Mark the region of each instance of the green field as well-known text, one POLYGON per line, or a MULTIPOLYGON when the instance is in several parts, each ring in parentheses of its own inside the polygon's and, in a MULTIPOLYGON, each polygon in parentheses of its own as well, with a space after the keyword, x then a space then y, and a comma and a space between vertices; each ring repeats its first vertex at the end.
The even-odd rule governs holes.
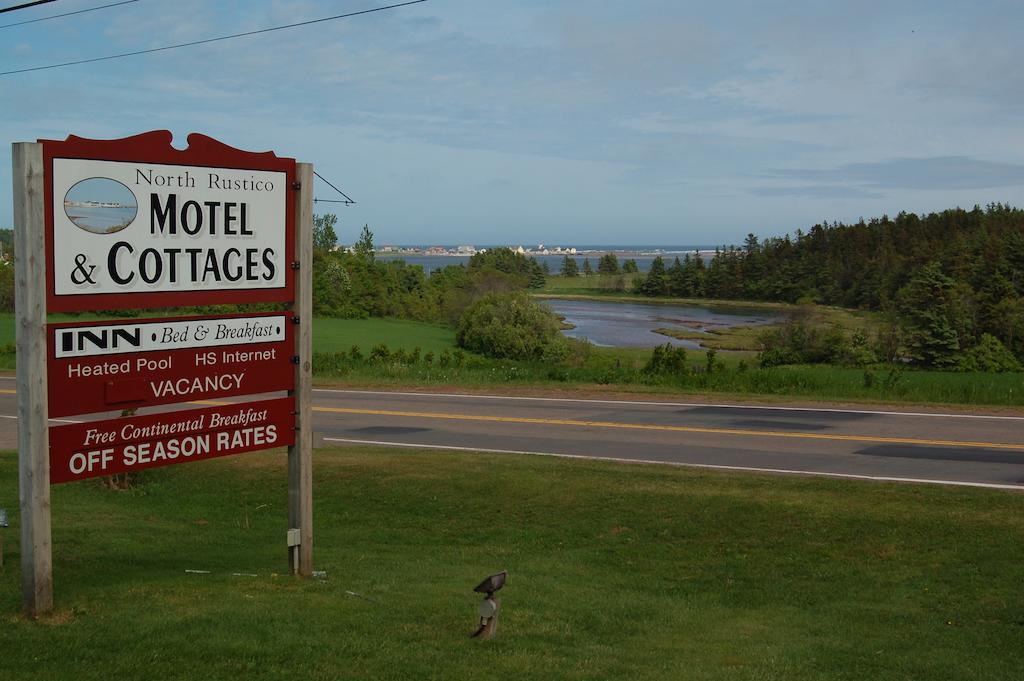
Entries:
POLYGON ((384 343, 392 349, 400 348, 410 351, 418 347, 424 352, 439 352, 455 349, 455 331, 443 325, 404 320, 372 318, 368 319, 348 320, 325 318, 314 319, 314 350, 318 352, 346 352, 354 345, 359 346, 366 353, 375 345, 384 343))
MULTIPOLYGON (((74 679, 660 679, 740 680, 863 679, 1000 680, 1017 679, 1024 663, 1021 567, 1024 562, 1024 496, 996 491, 717 473, 673 468, 511 456, 337 449, 317 451, 315 481, 315 563, 327 578, 300 582, 284 575, 287 504, 285 456, 275 451, 150 471, 136 489, 116 493, 93 481, 53 487, 53 543, 56 613, 36 623, 20 619, 16 512, 4 534, 7 565, 0 570, 0 677, 6 681, 74 679), (511 572, 496 641, 470 641, 479 598, 470 590, 486 574, 503 568, 511 572)), ((0 497, 13 512, 17 497, 15 455, 0 453, 0 497)))

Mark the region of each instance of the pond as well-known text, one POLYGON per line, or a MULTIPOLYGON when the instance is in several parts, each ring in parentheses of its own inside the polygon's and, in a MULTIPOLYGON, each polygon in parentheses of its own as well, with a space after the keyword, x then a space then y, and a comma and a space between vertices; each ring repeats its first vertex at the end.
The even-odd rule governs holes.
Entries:
POLYGON ((646 304, 638 303, 551 299, 544 301, 558 315, 575 328, 563 332, 569 337, 590 340, 594 345, 610 347, 651 347, 667 343, 689 348, 700 348, 698 341, 674 339, 654 332, 654 329, 672 327, 701 332, 735 326, 749 326, 769 324, 779 321, 780 317, 769 312, 750 308, 646 304))

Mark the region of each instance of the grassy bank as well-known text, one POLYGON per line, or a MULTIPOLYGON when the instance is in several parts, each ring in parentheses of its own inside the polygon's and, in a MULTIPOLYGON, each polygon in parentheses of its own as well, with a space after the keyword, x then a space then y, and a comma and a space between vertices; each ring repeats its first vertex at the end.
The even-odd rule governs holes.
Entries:
POLYGON ((360 385, 467 387, 496 390, 512 386, 599 390, 623 390, 664 395, 708 395, 723 399, 796 399, 816 401, 1024 407, 1024 374, 1005 373, 910 371, 894 372, 881 368, 869 370, 818 365, 757 368, 751 359, 726 358, 712 374, 704 373, 704 356, 697 353, 689 363, 695 373, 681 378, 646 375, 642 369, 651 351, 639 350, 612 350, 605 352, 599 349, 579 365, 551 365, 538 362, 510 362, 469 358, 461 365, 392 360, 351 362, 347 357, 319 355, 314 358, 314 370, 321 382, 360 385))
MULTIPOLYGON (((0 572, 0 679, 25 679, 463 679, 810 679, 1011 679, 1023 666, 1020 566, 1024 558, 1024 496, 991 491, 741 475, 551 459, 376 450, 318 450, 315 475, 316 568, 328 571, 327 579, 298 582, 283 575, 287 469, 279 451, 150 471, 139 489, 114 493, 91 481, 53 488, 56 614, 36 624, 18 618, 17 516, 6 537, 7 564, 0 572), (471 586, 498 568, 511 571, 497 640, 470 641, 478 602, 471 586)), ((0 453, 0 498, 17 498, 14 455, 0 453)))
MULTIPOLYGON (((666 394, 702 394, 740 398, 784 398, 891 403, 1024 406, 1024 374, 964 373, 908 370, 894 373, 884 368, 860 369, 818 365, 758 369, 754 352, 718 353, 714 370, 707 374, 705 353, 690 350, 688 363, 693 373, 685 377, 650 376, 642 371, 651 355, 650 349, 581 347, 563 364, 492 360, 456 351, 453 331, 445 326, 402 320, 378 319, 349 320, 317 318, 314 322, 314 371, 319 382, 370 385, 469 387, 496 390, 509 386, 562 388, 619 389, 666 394), (372 361, 369 356, 373 347, 382 343, 402 354, 372 361), (348 353, 353 345, 359 347, 362 358, 354 361, 348 353), (416 360, 411 356, 417 346, 422 351, 416 360), (426 354, 434 353, 430 363, 426 354)), ((0 316, 0 345, 8 333, 13 343, 13 316, 0 316)), ((0 353, 0 369, 14 370, 14 353, 0 353)), ((722 338, 732 341, 745 336, 743 331, 722 338)), ((826 309, 823 314, 856 316, 826 309)))

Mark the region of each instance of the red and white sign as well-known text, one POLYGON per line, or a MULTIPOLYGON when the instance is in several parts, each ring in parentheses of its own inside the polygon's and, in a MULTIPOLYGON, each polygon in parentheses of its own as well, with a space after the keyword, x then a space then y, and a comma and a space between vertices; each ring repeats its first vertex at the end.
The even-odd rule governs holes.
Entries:
POLYGON ((291 397, 208 408, 168 412, 151 415, 50 427, 50 479, 54 484, 177 464, 290 445, 295 441, 294 401, 291 397))
POLYGON ((50 418, 242 395, 292 390, 294 386, 294 325, 289 313, 271 313, 54 324, 48 325, 48 397, 50 418))
POLYGON ((234 149, 203 135, 191 134, 186 151, 173 149, 170 132, 156 131, 121 140, 101 141, 70 137, 64 141, 43 141, 46 185, 47 273, 47 311, 60 312, 194 305, 291 301, 294 293, 294 201, 295 161, 269 153, 252 153, 234 149))

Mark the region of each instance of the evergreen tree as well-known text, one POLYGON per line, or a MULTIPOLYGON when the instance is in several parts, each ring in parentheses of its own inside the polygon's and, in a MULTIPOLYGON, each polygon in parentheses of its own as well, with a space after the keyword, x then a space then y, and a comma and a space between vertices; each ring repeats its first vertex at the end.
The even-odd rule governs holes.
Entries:
POLYGON ((540 289, 547 285, 547 275, 543 267, 533 258, 529 258, 530 267, 529 276, 529 280, 528 287, 534 289, 540 289))
POLYGON ((593 270, 590 263, 589 258, 584 258, 583 271, 584 276, 588 277, 593 274, 593 270))
POLYGON ((677 256, 672 264, 667 271, 669 294, 674 297, 686 297, 692 294, 686 287, 685 268, 677 256))
POLYGON ((644 295, 653 297, 669 295, 669 285, 668 278, 663 258, 659 256, 652 261, 651 267, 646 276, 638 286, 639 291, 644 295))
POLYGON ((613 253, 608 253, 600 257, 598 264, 598 273, 605 275, 614 275, 618 274, 620 270, 616 255, 613 253))
POLYGON ((639 269, 637 263, 635 259, 628 259, 623 262, 622 267, 622 272, 628 274, 633 274, 638 273, 639 269))
POLYGON ((579 277, 579 268, 576 260, 568 255, 564 256, 560 271, 560 274, 565 277, 579 277))
POLYGON ((954 281, 945 275, 937 263, 932 262, 920 268, 908 284, 899 292, 898 301, 903 324, 906 328, 906 345, 911 358, 918 363, 938 367, 955 365, 959 359, 960 344, 956 331, 956 320, 952 319, 951 298, 954 286, 954 281))

